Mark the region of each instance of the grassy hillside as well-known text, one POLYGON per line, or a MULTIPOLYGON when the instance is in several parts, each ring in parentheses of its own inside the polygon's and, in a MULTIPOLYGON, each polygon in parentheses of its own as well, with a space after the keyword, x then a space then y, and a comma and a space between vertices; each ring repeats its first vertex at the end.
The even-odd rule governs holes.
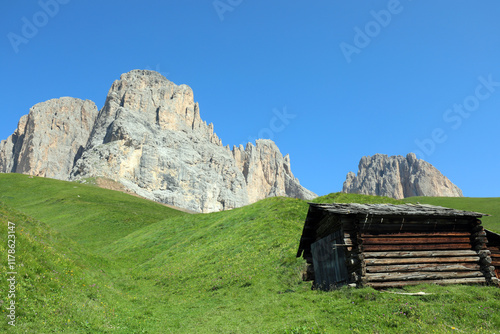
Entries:
POLYGON ((184 215, 185 213, 163 206, 157 203, 125 194, 120 192, 97 188, 96 186, 66 182, 38 177, 32 178, 19 174, 5 174, 0 176, 0 201, 40 220, 48 223, 56 230, 90 249, 98 249, 102 246, 119 239, 138 229, 168 217, 184 215))
POLYGON ((0 304, 2 308, 2 316, 7 314, 6 308, 9 302, 7 295, 7 278, 12 276, 5 274, 13 270, 8 270, 6 258, 7 250, 7 222, 15 223, 16 229, 16 296, 16 308, 17 324, 14 330, 3 317, 0 323, 0 332, 39 333, 54 331, 71 332, 76 329, 82 332, 98 332, 113 326, 109 318, 109 310, 103 300, 110 300, 121 297, 109 287, 113 284, 99 267, 106 267, 110 264, 103 259, 81 251, 74 241, 65 237, 47 225, 0 203, 0 251, 2 255, 0 293, 0 304))
MULTIPOLYGON (((9 174, 0 176, 0 226, 1 230, 0 253, 6 254, 6 239, 7 221, 16 222, 19 258, 17 302, 20 308, 17 332, 114 333, 406 333, 446 332, 489 333, 500 332, 500 289, 480 286, 425 286, 409 287, 403 291, 425 291, 433 294, 422 296, 408 296, 381 292, 370 289, 343 289, 328 293, 310 290, 311 284, 300 280, 305 261, 295 257, 308 206, 305 201, 285 198, 270 198, 246 207, 218 213, 189 215, 129 195, 78 184, 9 174)), ((399 201, 371 196, 332 194, 316 200, 320 202, 361 202, 378 203, 399 201)), ((0 300, 6 302, 5 266, 3 261, 0 300)), ((9 326, 2 321, 0 331, 9 326)))
POLYGON ((500 233, 500 198, 468 198, 466 197, 462 198, 440 197, 411 197, 402 200, 407 203, 418 203, 436 205, 458 209, 462 210, 475 211, 491 215, 489 216, 485 216, 481 218, 483 225, 487 228, 500 233))

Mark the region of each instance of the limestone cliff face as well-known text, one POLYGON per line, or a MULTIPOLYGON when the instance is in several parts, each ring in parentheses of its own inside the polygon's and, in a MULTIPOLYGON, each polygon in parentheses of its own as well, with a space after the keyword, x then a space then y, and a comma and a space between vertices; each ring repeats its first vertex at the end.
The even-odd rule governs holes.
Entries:
POLYGON ((251 144, 230 150, 228 146, 224 147, 214 131, 214 126, 201 120, 198 104, 194 102, 193 91, 186 85, 177 86, 158 73, 151 71, 135 70, 125 74, 111 85, 104 107, 98 112, 94 104, 88 101, 66 98, 50 101, 36 105, 27 117, 21 118, 18 128, 14 134, 0 144, 0 171, 25 173, 70 180, 77 180, 89 177, 104 177, 117 181, 130 190, 144 197, 160 202, 199 212, 212 212, 239 207, 270 196, 288 196, 312 200, 316 195, 302 187, 290 171, 290 161, 288 156, 283 157, 276 145, 270 140, 257 140, 256 145, 251 144))
POLYGON ((246 180, 248 191, 249 201, 254 202, 263 198, 275 196, 287 196, 305 199, 311 199, 317 196, 308 190, 300 186, 299 182, 293 175, 291 171, 289 155, 283 156, 274 142, 270 140, 265 140, 261 139, 256 141, 256 146, 249 142, 244 150, 242 144, 238 147, 233 147, 233 155, 246 180))
POLYGON ((199 212, 209 212, 235 208, 248 203, 245 181, 228 149, 223 147, 220 140, 213 132, 213 126, 205 123, 200 118, 198 104, 194 103, 192 90, 186 85, 177 86, 156 72, 148 71, 132 71, 121 76, 121 79, 113 83, 104 106, 99 115, 87 147, 80 160, 76 162, 71 179, 101 176, 118 181, 131 190, 142 196, 153 200, 199 212))
POLYGON ((157 72, 144 70, 135 70, 121 75, 120 80, 115 81, 110 88, 104 107, 100 112, 91 139, 90 145, 94 146, 117 139, 117 137, 125 134, 119 134, 120 120, 132 118, 140 119, 150 127, 155 126, 162 130, 180 131, 185 133, 195 132, 205 140, 221 146, 221 141, 213 132, 213 124, 208 125, 201 120, 198 103, 195 103, 192 89, 186 85, 177 86, 157 72))
POLYGON ((14 134, 0 144, 0 171, 5 173, 12 172, 29 174, 59 179, 67 180, 73 167, 74 161, 78 159, 86 145, 98 112, 97 108, 93 102, 68 97, 64 97, 37 104, 31 108, 29 114, 22 117, 14 134))
POLYGON ((421 159, 417 159, 414 153, 410 153, 406 157, 400 156, 391 156, 376 154, 374 156, 362 157, 359 164, 359 168, 357 176, 353 173, 349 172, 344 183, 342 192, 349 193, 354 193, 392 197, 398 199, 414 196, 459 197, 463 196, 462 191, 434 167, 430 164, 421 159))

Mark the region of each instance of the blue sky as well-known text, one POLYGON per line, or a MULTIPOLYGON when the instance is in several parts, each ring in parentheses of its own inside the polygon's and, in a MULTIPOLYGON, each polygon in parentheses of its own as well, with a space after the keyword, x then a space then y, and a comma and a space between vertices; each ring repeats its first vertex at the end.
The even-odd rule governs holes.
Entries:
POLYGON ((215 131, 226 145, 240 145, 261 136, 274 139, 283 154, 290 153, 292 170, 304 186, 320 195, 341 190, 347 172, 356 171, 360 157, 377 153, 400 155, 418 151, 420 157, 434 165, 471 197, 500 197, 500 157, 498 153, 500 114, 500 2, 494 0, 472 1, 455 0, 441 1, 394 0, 374 1, 289 1, 238 0, 128 1, 27 0, 23 1, 3 1, 0 5, 0 49, 2 106, 0 138, 5 139, 15 130, 18 120, 36 103, 63 96, 93 100, 101 109, 111 84, 123 73, 135 69, 155 69, 177 84, 186 84, 192 87, 203 119, 215 124, 215 131))

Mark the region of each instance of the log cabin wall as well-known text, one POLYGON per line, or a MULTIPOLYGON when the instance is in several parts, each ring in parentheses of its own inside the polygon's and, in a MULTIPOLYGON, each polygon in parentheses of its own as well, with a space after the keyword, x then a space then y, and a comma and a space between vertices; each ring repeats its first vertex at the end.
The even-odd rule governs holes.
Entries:
POLYGON ((487 239, 488 241, 487 247, 491 254, 490 255, 492 261, 491 265, 495 268, 495 274, 497 279, 500 279, 500 234, 495 233, 491 231, 485 230, 487 239))
POLYGON ((321 271, 321 281, 331 283, 327 289, 346 284, 361 286, 371 286, 375 288, 396 287, 425 283, 448 284, 498 284, 498 268, 494 266, 500 258, 500 247, 495 250, 487 249, 487 233, 483 228, 479 219, 483 214, 430 206, 335 204, 311 204, 299 247, 297 257, 303 253, 308 265, 306 280, 313 280, 316 287, 326 289, 315 277, 315 269, 321 271), (342 263, 331 264, 315 261, 310 249, 311 243, 322 244, 322 259, 326 258, 326 245, 329 241, 333 255, 342 246, 342 263), (333 277, 340 277, 338 272, 347 273, 347 279, 335 281, 333 277), (337 237, 333 243, 332 234, 344 236, 342 241, 337 237), (492 252, 499 257, 491 259, 492 252))
POLYGON ((443 284, 492 283, 494 272, 486 245, 485 233, 482 228, 480 221, 475 217, 454 219, 447 217, 427 217, 371 217, 359 226, 358 240, 360 256, 363 260, 361 284, 376 288, 397 287, 427 283, 443 284))

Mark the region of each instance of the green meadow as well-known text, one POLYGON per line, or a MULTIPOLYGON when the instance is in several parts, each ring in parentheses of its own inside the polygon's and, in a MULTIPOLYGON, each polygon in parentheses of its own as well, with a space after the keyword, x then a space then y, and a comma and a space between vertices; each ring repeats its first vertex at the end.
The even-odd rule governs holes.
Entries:
MULTIPOLYGON (((296 258, 297 249, 308 207, 307 201, 280 197, 269 198, 248 206, 228 211, 208 214, 189 214, 140 198, 86 184, 60 181, 17 174, 0 174, 0 248, 1 260, 0 305, 2 316, 0 332, 25 333, 434 333, 500 333, 500 288, 488 286, 443 286, 424 285, 380 291, 369 288, 345 288, 328 292, 311 290, 311 283, 302 281, 301 274, 305 267, 304 259, 296 258), (15 225, 16 298, 8 298, 8 225, 9 221, 15 225), (16 327, 9 325, 6 317, 11 300, 16 302, 16 327), (420 291, 428 293, 421 296, 399 294, 420 291)), ((399 203, 420 202, 492 214, 482 220, 485 227, 500 233, 500 198, 412 198, 401 201, 381 197, 335 193, 319 198, 315 202, 399 203)))

